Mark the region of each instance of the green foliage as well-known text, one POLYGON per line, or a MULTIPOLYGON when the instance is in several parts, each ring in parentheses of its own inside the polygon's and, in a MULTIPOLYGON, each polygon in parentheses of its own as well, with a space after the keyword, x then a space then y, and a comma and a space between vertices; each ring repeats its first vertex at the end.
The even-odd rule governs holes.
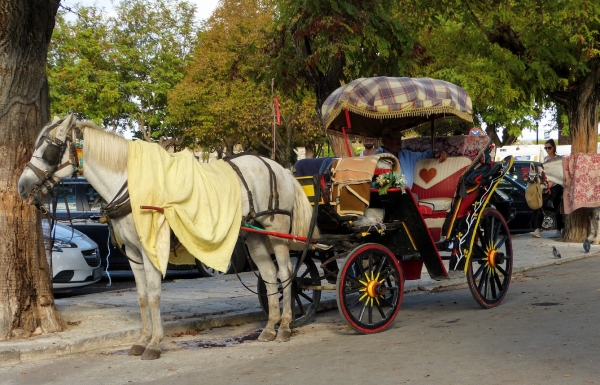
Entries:
MULTIPOLYGON (((600 3, 587 0, 570 0, 541 2, 534 0, 506 1, 500 5, 490 1, 465 2, 461 0, 418 0, 404 3, 405 11, 417 9, 423 16, 420 39, 432 61, 425 71, 427 75, 456 83, 464 87, 471 95, 475 103, 474 109, 483 121, 489 124, 499 124, 516 134, 520 128, 530 128, 528 121, 535 120, 535 109, 546 108, 552 103, 562 104, 566 108, 567 115, 573 116, 574 100, 585 94, 581 88, 588 79, 593 83, 596 76, 594 60, 599 57, 598 42, 598 32, 600 28, 600 3)), ((592 121, 586 129, 594 125, 592 121)))
POLYGON ((82 8, 78 11, 82 17, 74 22, 67 22, 62 14, 57 15, 56 24, 50 46, 47 63, 51 102, 51 114, 62 116, 67 113, 74 112, 78 114, 80 118, 89 119, 98 123, 105 122, 113 122, 127 118, 127 112, 134 106, 125 95, 112 55, 108 25, 108 20, 93 8, 82 8))
POLYGON ((271 79, 268 75, 268 59, 264 54, 268 49, 273 13, 272 9, 267 2, 256 0, 244 0, 238 1, 224 0, 199 34, 198 44, 183 82, 171 93, 169 107, 172 121, 187 127, 193 132, 199 145, 218 146, 232 150, 234 145, 241 144, 245 147, 270 156, 273 145, 273 95, 278 96, 282 126, 276 127, 276 159, 286 166, 293 161, 295 154, 292 150, 295 146, 322 140, 321 125, 314 111, 314 98, 300 90, 296 90, 294 98, 282 92, 280 83, 271 84, 271 79))
POLYGON ((303 1, 289 0, 275 0, 278 12, 275 26, 277 33, 275 41, 271 48, 271 66, 278 79, 292 90, 297 89, 299 85, 308 87, 315 93, 318 111, 327 96, 344 82, 363 76, 391 76, 408 75, 411 71, 413 44, 410 33, 403 28, 400 20, 393 17, 398 2, 391 0, 308 0, 303 1))
POLYGON ((138 128, 137 136, 149 140, 155 140, 162 136, 181 137, 185 135, 183 128, 169 123, 167 117, 168 93, 182 80, 184 70, 195 42, 196 30, 194 19, 195 8, 188 3, 165 0, 122 0, 116 7, 116 16, 105 16, 94 8, 78 8, 79 18, 73 22, 67 21, 63 15, 58 15, 48 59, 48 73, 53 113, 61 115, 68 112, 77 112, 80 117, 94 120, 116 128, 138 128))

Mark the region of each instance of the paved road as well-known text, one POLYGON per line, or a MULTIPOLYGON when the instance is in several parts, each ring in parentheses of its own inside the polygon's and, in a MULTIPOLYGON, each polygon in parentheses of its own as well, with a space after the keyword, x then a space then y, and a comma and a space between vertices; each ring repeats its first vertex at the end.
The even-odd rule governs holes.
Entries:
POLYGON ((350 384, 364 383, 403 384, 591 384, 600 382, 600 328, 597 321, 600 315, 598 272, 600 268, 600 257, 592 257, 578 261, 530 270, 516 276, 510 288, 510 294, 497 309, 484 310, 477 305, 466 287, 453 291, 407 293, 404 298, 403 306, 392 329, 376 335, 356 335, 335 310, 319 315, 314 322, 295 331, 291 341, 283 344, 251 342, 219 348, 199 348, 227 343, 219 340, 224 337, 245 336, 263 324, 248 324, 234 328, 227 327, 181 336, 167 336, 163 344, 165 351, 160 360, 149 362, 124 355, 128 346, 48 360, 41 360, 8 367, 0 367, 1 384, 97 383, 102 384, 155 383, 195 384, 205 382, 220 384, 305 384, 309 383, 350 384))

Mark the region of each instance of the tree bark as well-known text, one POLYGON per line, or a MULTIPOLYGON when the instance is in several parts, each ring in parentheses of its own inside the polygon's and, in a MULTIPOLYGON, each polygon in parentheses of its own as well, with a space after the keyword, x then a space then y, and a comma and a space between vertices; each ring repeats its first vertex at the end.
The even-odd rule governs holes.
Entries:
MULTIPOLYGON (((600 58, 592 58, 589 63, 590 70, 579 86, 573 87, 568 91, 550 93, 552 98, 563 107, 568 117, 571 140, 571 153, 597 153, 598 125, 598 106, 600 102, 600 89, 599 85, 600 75, 600 58)), ((588 209, 579 209, 566 216, 563 240, 567 242, 582 242, 587 234, 589 226, 589 220, 587 214, 588 209)))
POLYGON ((49 99, 46 75, 46 57, 59 1, 49 0, 8 0, 0 3, 0 155, 2 162, 0 170, 0 278, 0 340, 27 336, 35 332, 54 332, 62 330, 63 322, 54 304, 50 273, 39 216, 34 208, 25 204, 19 196, 17 186, 20 175, 32 153, 35 139, 40 128, 49 121, 49 99))

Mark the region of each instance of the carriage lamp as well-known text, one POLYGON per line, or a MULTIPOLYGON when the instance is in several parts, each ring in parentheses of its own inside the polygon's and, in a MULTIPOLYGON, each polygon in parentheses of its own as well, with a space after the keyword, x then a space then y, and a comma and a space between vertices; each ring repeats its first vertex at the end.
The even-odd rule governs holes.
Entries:
POLYGON ((77 246, 75 243, 60 239, 55 239, 53 244, 52 251, 60 252, 64 251, 61 249, 68 248, 77 248, 77 246))

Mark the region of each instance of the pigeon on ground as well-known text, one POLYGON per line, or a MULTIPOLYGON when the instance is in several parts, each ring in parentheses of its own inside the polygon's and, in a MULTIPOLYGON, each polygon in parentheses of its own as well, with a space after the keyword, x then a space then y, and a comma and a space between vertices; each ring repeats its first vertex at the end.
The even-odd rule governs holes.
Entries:
POLYGON ((588 253, 590 250, 591 245, 590 244, 589 240, 586 238, 583 244, 583 246, 585 253, 588 253))
POLYGON ((559 251, 553 246, 552 249, 553 256, 557 258, 561 258, 561 255, 559 251))

